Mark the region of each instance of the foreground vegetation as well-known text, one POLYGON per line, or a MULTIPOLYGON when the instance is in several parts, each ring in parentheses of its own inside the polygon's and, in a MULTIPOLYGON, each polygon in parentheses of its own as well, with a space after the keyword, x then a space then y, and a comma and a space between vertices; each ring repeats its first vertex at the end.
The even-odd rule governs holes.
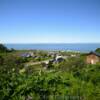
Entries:
POLYGON ((89 65, 85 64, 84 57, 80 57, 82 56, 75 58, 76 57, 71 57, 62 62, 58 64, 50 64, 48 69, 45 70, 41 65, 38 65, 25 67, 23 61, 22 63, 22 59, 13 55, 14 53, 15 55, 15 51, 10 52, 5 51, 0 53, 0 100, 100 100, 100 64, 93 65, 89 65))

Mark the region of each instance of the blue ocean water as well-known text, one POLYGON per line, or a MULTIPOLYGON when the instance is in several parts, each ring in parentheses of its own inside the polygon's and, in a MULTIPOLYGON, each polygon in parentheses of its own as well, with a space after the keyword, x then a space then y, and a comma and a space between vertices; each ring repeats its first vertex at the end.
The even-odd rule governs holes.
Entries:
POLYGON ((6 45, 9 49, 12 48, 19 50, 26 50, 24 49, 29 50, 35 50, 33 49, 42 50, 70 50, 75 51, 86 52, 93 51, 97 48, 100 48, 100 43, 90 43, 92 44, 86 43, 87 44, 83 43, 85 44, 81 43, 78 43, 74 44, 70 43, 67 43, 63 44, 5 44, 5 47, 6 45))

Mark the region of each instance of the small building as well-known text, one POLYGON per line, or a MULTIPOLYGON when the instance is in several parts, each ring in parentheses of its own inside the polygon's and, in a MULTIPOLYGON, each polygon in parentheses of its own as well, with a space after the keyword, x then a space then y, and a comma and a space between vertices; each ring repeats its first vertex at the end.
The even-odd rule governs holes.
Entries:
POLYGON ((23 53, 19 56, 23 57, 27 57, 25 58, 31 57, 35 58, 33 57, 35 56, 33 52, 29 52, 27 53, 23 53))
POLYGON ((62 56, 56 56, 54 61, 59 63, 60 62, 64 61, 66 59, 62 56))
POLYGON ((19 56, 24 57, 26 57, 27 58, 32 56, 28 53, 24 53, 19 56))
POLYGON ((71 57, 76 57, 76 54, 71 54, 71 57))
POLYGON ((91 52, 87 54, 86 57, 86 63, 89 64, 95 64, 99 62, 100 62, 100 54, 95 52, 91 52))

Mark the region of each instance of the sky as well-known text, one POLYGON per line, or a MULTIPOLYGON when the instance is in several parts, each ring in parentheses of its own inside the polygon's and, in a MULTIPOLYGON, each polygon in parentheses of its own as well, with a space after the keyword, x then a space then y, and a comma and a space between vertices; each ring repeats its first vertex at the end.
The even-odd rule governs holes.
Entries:
POLYGON ((0 0, 0 43, 100 43, 100 0, 0 0))

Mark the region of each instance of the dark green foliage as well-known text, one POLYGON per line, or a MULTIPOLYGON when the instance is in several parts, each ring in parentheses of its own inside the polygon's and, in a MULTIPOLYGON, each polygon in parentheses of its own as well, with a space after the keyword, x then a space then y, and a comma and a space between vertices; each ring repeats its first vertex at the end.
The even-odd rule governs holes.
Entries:
POLYGON ((54 66, 52 62, 50 60, 48 64, 48 69, 50 69, 54 68, 54 66))
POLYGON ((100 53, 100 48, 97 48, 95 51, 95 52, 100 53))
POLYGON ((60 64, 57 65, 56 69, 57 69, 60 70, 58 69, 65 71, 72 72, 76 72, 80 70, 86 66, 84 59, 81 57, 76 57, 78 58, 74 57, 70 57, 72 58, 69 58, 65 61, 60 63, 60 64))
POLYGON ((0 44, 0 52, 7 52, 9 50, 2 44, 0 44))
POLYGON ((0 57, 0 65, 3 65, 4 61, 3 57, 1 55, 0 57))

